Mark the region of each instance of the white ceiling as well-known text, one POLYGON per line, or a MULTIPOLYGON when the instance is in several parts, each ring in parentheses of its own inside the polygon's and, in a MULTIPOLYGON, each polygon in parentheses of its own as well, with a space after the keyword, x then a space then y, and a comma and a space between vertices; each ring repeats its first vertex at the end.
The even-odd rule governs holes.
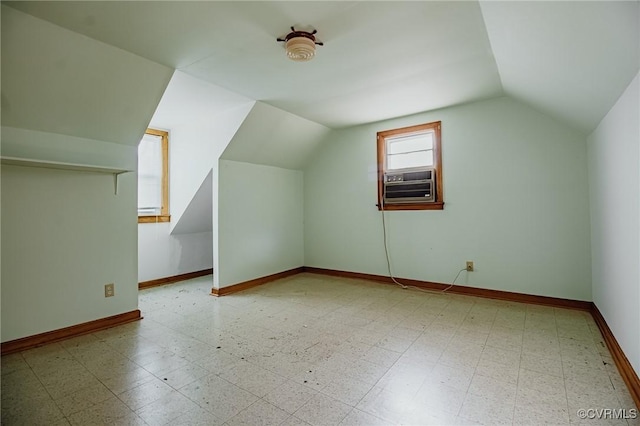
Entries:
POLYGON ((204 123, 211 122, 213 118, 226 111, 254 103, 252 100, 202 80, 190 76, 177 70, 173 75, 163 94, 150 123, 150 127, 169 130, 185 125, 202 127, 204 123))
POLYGON ((225 159, 291 169, 302 169, 311 157, 314 151, 331 129, 324 126, 261 102, 257 102, 253 107, 227 146, 221 157, 225 159))
POLYGON ((347 2, 219 2, 75 2, 49 1, 45 2, 7 2, 12 7, 167 66, 173 67, 249 98, 263 102, 332 128, 369 122, 509 94, 586 132, 592 130, 639 70, 639 1, 563 2, 479 2, 475 1, 347 2), (283 46, 274 39, 285 35, 292 24, 299 29, 317 28, 319 39, 325 43, 310 63, 295 63, 286 59, 283 46))
POLYGON ((2 67, 1 72, 2 126, 33 130, 128 145, 134 145, 138 143, 173 73, 172 69, 123 50, 101 43, 60 28, 2 5, 2 67))
POLYGON ((593 130, 638 72, 640 60, 640 36, 639 29, 640 9, 638 1, 536 2, 489 2, 481 2, 482 11, 504 89, 507 94, 550 114, 559 117, 575 127, 587 131, 593 130))

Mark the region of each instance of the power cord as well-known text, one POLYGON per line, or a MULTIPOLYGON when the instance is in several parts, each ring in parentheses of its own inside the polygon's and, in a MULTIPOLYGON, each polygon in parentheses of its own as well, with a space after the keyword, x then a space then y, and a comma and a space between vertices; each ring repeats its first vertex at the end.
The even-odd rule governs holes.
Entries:
MULTIPOLYGON (((399 286, 403 289, 407 289, 412 288, 421 291, 428 292, 432 292, 435 290, 429 290, 422 288, 414 286, 404 284, 396 280, 392 272, 389 252, 387 238, 387 234, 385 217, 384 200, 385 199, 381 198, 381 204, 377 206, 381 208, 382 217, 383 233, 383 239, 387 266, 388 274, 393 283, 399 286)), ((462 272, 467 271, 466 267, 458 271, 454 279, 449 286, 439 291, 444 293, 454 286, 457 280, 462 272)))
POLYGON ((386 260, 387 264, 388 274, 393 283, 397 284, 399 286, 404 289, 410 288, 408 286, 403 284, 397 281, 393 275, 391 269, 390 255, 389 254, 387 239, 387 235, 385 217, 384 201, 381 200, 382 219, 383 229, 383 235, 384 245, 386 260))
POLYGON ((460 270, 459 270, 456 276, 450 285, 441 291, 441 292, 445 292, 454 286, 455 283, 459 276, 463 271, 468 271, 466 270, 468 269, 464 268, 460 270))

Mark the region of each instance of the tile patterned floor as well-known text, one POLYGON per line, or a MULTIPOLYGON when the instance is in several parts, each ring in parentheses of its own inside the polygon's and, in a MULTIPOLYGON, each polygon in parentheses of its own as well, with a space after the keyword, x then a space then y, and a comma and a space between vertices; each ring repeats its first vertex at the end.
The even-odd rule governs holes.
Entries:
POLYGON ((577 409, 625 409, 628 416, 636 408, 589 313, 431 292, 424 292, 355 280, 302 274, 219 299, 209 296, 210 276, 140 292, 140 304, 145 320, 3 357, 1 381, 2 425, 294 425, 563 424, 601 424, 640 425, 639 419, 580 420, 577 409))

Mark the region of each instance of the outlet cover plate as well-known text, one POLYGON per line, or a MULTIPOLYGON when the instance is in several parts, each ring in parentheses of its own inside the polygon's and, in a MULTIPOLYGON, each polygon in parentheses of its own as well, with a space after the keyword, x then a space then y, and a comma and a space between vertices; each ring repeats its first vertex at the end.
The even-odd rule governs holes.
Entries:
POLYGON ((104 289, 105 297, 113 297, 115 294, 114 283, 108 283, 110 284, 105 284, 104 289))

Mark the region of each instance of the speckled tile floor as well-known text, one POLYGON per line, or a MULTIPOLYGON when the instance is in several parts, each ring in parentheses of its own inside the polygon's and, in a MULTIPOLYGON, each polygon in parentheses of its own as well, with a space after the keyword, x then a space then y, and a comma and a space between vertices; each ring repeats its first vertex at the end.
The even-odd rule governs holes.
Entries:
POLYGON ((576 415, 579 409, 623 409, 628 418, 636 408, 589 313, 431 292, 423 292, 374 283, 308 274, 302 274, 219 299, 209 296, 211 276, 140 292, 140 307, 145 317, 142 321, 3 357, 1 380, 2 425, 170 425, 274 425, 579 424, 640 425, 639 419, 582 420, 576 415))

